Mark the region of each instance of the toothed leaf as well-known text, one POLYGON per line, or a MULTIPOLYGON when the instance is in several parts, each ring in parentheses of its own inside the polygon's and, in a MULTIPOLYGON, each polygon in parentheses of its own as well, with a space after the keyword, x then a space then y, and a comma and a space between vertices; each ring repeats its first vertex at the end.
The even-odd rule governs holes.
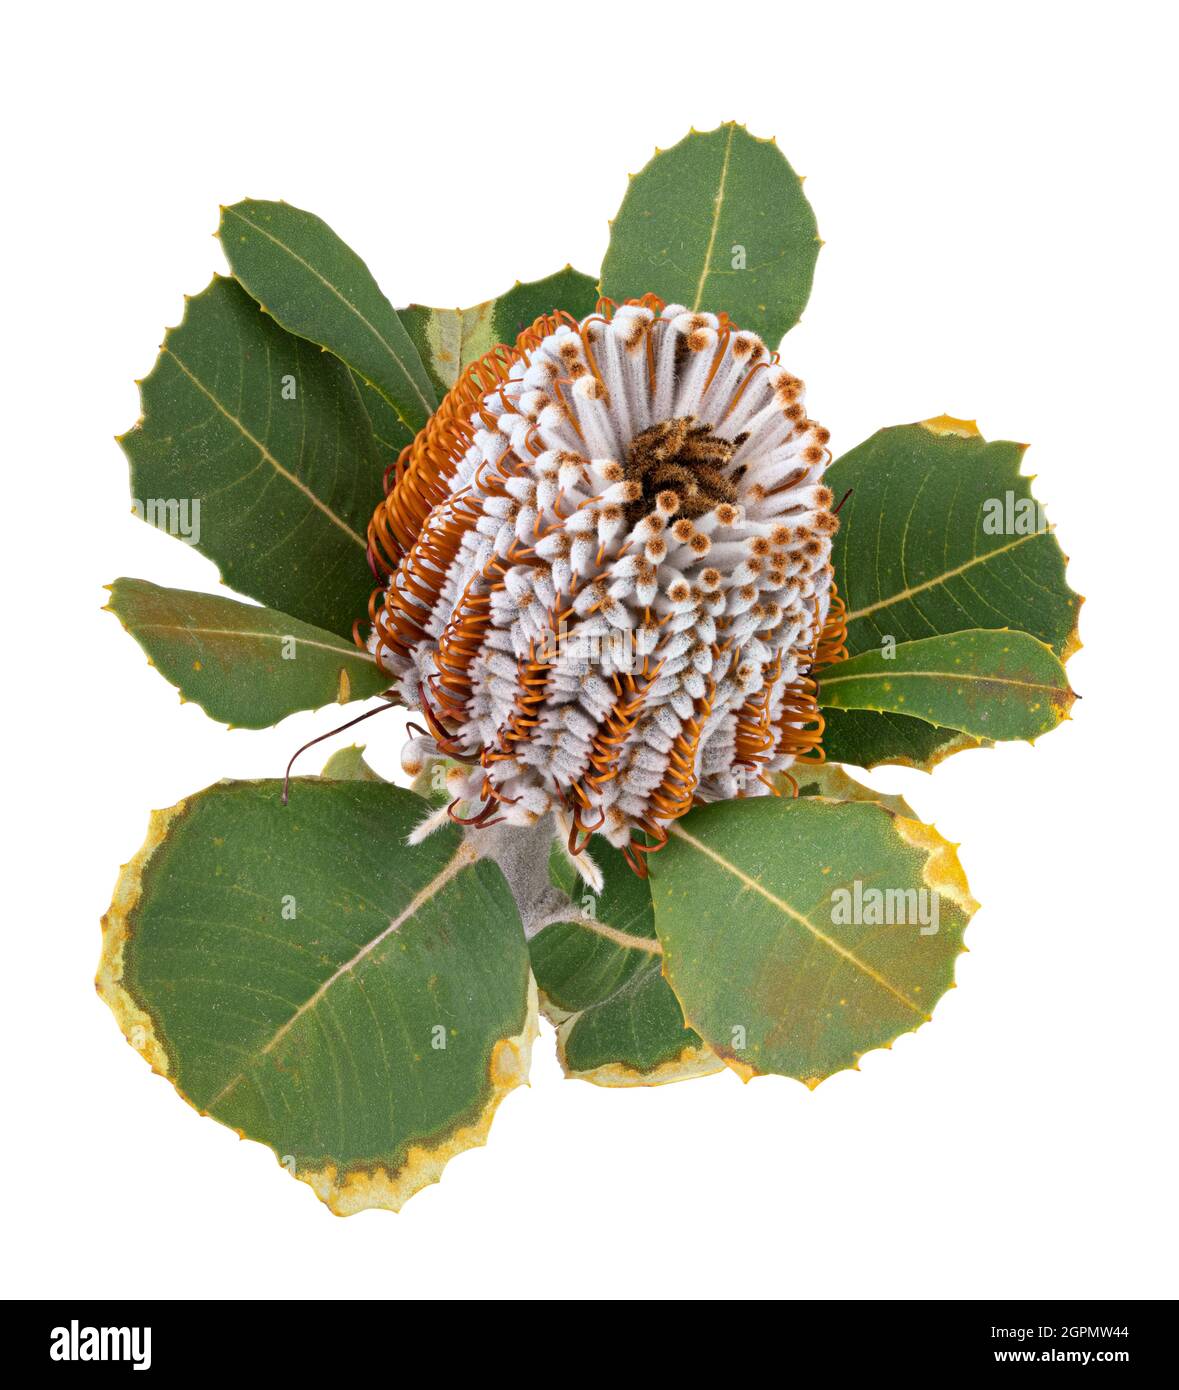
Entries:
POLYGON ((779 1073, 813 1085, 924 1022, 953 979, 954 963, 974 904, 952 847, 931 828, 869 802, 833 803, 809 796, 795 800, 762 798, 704 806, 673 825, 666 849, 650 857, 655 926, 664 949, 664 969, 689 1024, 735 1070, 744 1075, 779 1073))
POLYGON ((223 210, 218 234, 235 276, 255 300, 287 330, 334 353, 386 399, 404 425, 415 432, 425 424, 437 403, 429 378, 404 325, 360 257, 319 217, 283 202, 247 199, 223 210))
POLYGON ((212 718, 237 727, 264 729, 295 711, 372 697, 388 687, 389 677, 378 668, 370 655, 345 639, 273 609, 252 606, 224 597, 161 587, 143 580, 121 577, 110 586, 111 600, 108 606, 145 651, 151 664, 189 700, 199 705, 212 718))
POLYGON ((741 126, 729 122, 708 133, 692 132, 671 149, 660 151, 630 183, 613 225, 601 277, 602 293, 619 302, 651 292, 694 310, 725 312, 743 328, 759 334, 771 348, 798 321, 808 299, 820 243, 814 214, 803 192, 802 183, 773 141, 754 138, 741 126))
POLYGON ((357 382, 335 358, 274 324, 235 281, 217 277, 205 291, 189 300, 182 324, 168 331, 156 365, 141 384, 143 418, 121 441, 131 464, 131 491, 144 518, 174 532, 182 520, 194 546, 218 564, 226 583, 241 593, 319 627, 350 638, 353 620, 364 614, 373 580, 366 561, 368 521, 381 498, 384 461, 374 440, 357 382))
POLYGON ((414 441, 415 431, 404 424, 394 409, 383 396, 354 371, 349 373, 356 384, 358 398, 366 416, 384 466, 395 462, 403 449, 414 441))
POLYGON ((526 1077, 533 1022, 527 949, 516 910, 498 869, 477 860, 455 831, 444 829, 411 851, 404 840, 426 807, 416 795, 388 784, 304 779, 293 782, 289 805, 282 806, 278 782, 221 783, 155 816, 144 848, 122 872, 105 925, 98 986, 131 1042, 193 1107, 273 1149, 282 1164, 341 1215, 374 1205, 393 1209, 439 1174, 448 1157, 483 1140, 499 1098, 526 1077))
MULTIPOLYGON (((887 638, 900 643, 972 629, 1013 629, 1032 634, 1066 661, 1078 645, 1077 618, 1081 600, 1066 584, 1064 555, 1031 494, 1031 479, 1019 473, 1024 446, 1004 441, 986 442, 971 423, 941 417, 924 423, 883 429, 832 464, 824 480, 843 503, 832 555, 837 581, 849 611, 847 650, 851 656, 884 649, 887 638)), ((953 751, 985 745, 987 735, 929 723, 904 714, 830 711, 824 744, 829 759, 870 767, 891 761, 928 769, 953 751)))
POLYGON ((823 742, 828 757, 834 762, 851 764, 870 769, 882 765, 904 766, 927 772, 955 753, 993 746, 992 740, 973 738, 954 729, 938 727, 908 716, 853 710, 825 709, 823 713, 826 723, 823 742))
POLYGON ((1075 699, 1062 665, 1050 648, 1026 633, 975 629, 898 644, 890 655, 872 649, 826 668, 821 672, 819 699, 824 708, 867 710, 914 716, 932 725, 994 740, 1033 739, 1055 728, 1067 715, 1075 699))

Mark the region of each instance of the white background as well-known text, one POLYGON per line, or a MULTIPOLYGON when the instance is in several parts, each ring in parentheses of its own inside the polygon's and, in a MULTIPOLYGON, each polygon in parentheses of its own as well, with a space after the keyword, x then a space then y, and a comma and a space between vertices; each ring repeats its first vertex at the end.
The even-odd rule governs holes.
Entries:
MULTIPOLYGON (((336 4, 26 6, 8 16, 4 70, 4 496, 5 904, 2 1187, 5 1291, 18 1296, 779 1297, 1174 1296, 1176 1032, 1173 601, 1176 329, 1173 14, 1162 4, 675 4, 365 6, 336 4), (507 1098, 486 1148, 465 1154, 402 1212, 335 1219, 261 1147, 195 1115, 128 1047, 92 987, 102 914, 120 865, 140 845, 149 812, 221 777, 276 776, 295 746, 341 718, 330 708, 263 733, 227 732, 171 690, 107 613, 101 585, 121 574, 214 590, 213 565, 130 516, 125 461, 112 437, 131 423, 162 332, 223 262, 213 232, 220 202, 278 197, 318 212, 365 257, 393 303, 469 304, 569 262, 596 271, 628 173, 687 131, 733 118, 778 141, 803 175, 825 239, 810 307, 783 352, 840 453, 879 427, 946 413, 977 419, 987 437, 1022 439, 1085 604, 1075 720, 1039 744, 957 756, 930 776, 895 769, 876 774, 956 842, 981 903, 953 990, 930 1025, 810 1093, 794 1081, 721 1076, 652 1090, 609 1091, 561 1079, 547 1030, 536 1049, 532 1087, 507 1098)), ((400 736, 389 719, 372 726, 372 759, 393 774, 400 736)))

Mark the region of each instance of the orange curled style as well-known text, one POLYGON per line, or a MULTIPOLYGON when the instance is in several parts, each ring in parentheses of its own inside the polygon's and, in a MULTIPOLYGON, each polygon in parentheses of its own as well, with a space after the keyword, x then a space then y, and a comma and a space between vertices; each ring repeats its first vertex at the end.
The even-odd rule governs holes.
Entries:
MULTIPOLYGON (((516 702, 490 745, 478 748, 458 733, 469 719, 473 671, 491 626, 492 598, 514 566, 540 564, 531 545, 515 541, 466 582, 440 632, 426 629, 465 537, 480 521, 488 498, 507 498, 513 477, 528 475, 533 459, 543 451, 536 422, 501 455, 480 464, 471 486, 452 491, 454 479, 481 429, 499 425, 484 401, 494 395, 510 410, 506 389, 515 368, 530 366, 532 353, 562 325, 578 335, 584 357, 571 376, 552 374, 554 403, 567 401, 561 392, 587 371, 605 389, 595 352, 593 327, 613 320, 619 305, 605 297, 583 322, 560 309, 540 316, 509 345, 500 343, 464 369, 429 421, 389 470, 387 491, 368 527, 369 561, 380 582, 369 601, 370 634, 353 629, 358 646, 375 636, 379 661, 382 649, 411 665, 416 648, 431 643, 434 671, 418 689, 423 715, 442 754, 483 768, 482 805, 466 818, 450 807, 450 819, 469 827, 491 824, 496 807, 516 803, 500 794, 493 780, 505 781, 502 765, 514 761, 540 722, 551 687, 547 641, 516 661, 516 702)), ((785 754, 802 761, 822 762, 824 725, 814 673, 845 656, 846 610, 832 582, 824 621, 798 676, 781 692, 782 653, 763 663, 760 689, 736 710, 733 763, 770 791, 779 794, 766 769, 785 754)), ((590 739, 589 762, 574 783, 556 789, 570 816, 568 849, 577 856, 607 820, 599 805, 604 787, 627 769, 627 751, 660 670, 645 663, 640 677, 614 678, 616 699, 590 739)), ((698 803, 697 759, 717 691, 713 680, 674 740, 661 781, 649 794, 648 813, 631 821, 632 837, 622 849, 633 870, 646 877, 646 858, 667 844, 667 826, 698 803)), ((655 391, 654 346, 665 302, 651 294, 625 302, 649 310, 656 318, 637 317, 627 346, 644 352, 649 390, 655 391)), ((738 327, 721 313, 705 388, 711 385, 738 327)), ((778 353, 764 352, 742 376, 722 417, 731 414, 759 372, 778 364, 778 353)), ((572 611, 567 595, 546 617, 552 637, 572 611)), ((806 473, 806 466, 781 481, 767 496, 792 486, 806 473)), ((553 510, 564 519, 559 493, 553 510)))

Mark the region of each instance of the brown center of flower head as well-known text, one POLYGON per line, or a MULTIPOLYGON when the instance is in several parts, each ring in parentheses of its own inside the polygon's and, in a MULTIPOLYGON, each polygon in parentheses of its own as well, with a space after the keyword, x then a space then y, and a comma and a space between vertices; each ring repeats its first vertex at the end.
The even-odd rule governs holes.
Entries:
POLYGON ((694 520, 722 503, 734 504, 738 499, 737 476, 729 476, 725 470, 742 442, 726 440, 712 434, 710 425, 699 423, 691 415, 663 421, 643 431, 632 440, 624 466, 624 478, 641 483, 642 494, 626 505, 626 521, 630 527, 653 510, 660 493, 674 493, 678 503, 672 510, 679 516, 694 520))

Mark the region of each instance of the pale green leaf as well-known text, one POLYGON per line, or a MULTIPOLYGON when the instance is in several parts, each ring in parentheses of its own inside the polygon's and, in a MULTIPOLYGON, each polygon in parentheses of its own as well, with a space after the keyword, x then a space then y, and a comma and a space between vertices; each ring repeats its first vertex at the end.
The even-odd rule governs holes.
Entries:
POLYGON ((144 580, 120 578, 111 585, 109 608, 145 651, 152 665, 179 690, 182 699, 198 704, 212 718, 240 728, 263 728, 277 723, 292 712, 372 697, 387 688, 390 677, 379 669, 370 654, 345 639, 273 609, 248 605, 225 597, 161 587, 144 580))
POLYGON ((951 986, 963 931, 975 906, 953 849, 935 830, 869 802, 831 802, 813 796, 788 800, 767 797, 704 806, 672 826, 668 847, 650 858, 655 925, 664 950, 664 970, 691 1027, 743 1077, 772 1072, 794 1077, 812 1086, 926 1021, 939 997, 951 986))
POLYGON ((414 343, 439 396, 450 390, 463 369, 499 343, 514 344, 517 337, 541 315, 564 310, 579 320, 592 312, 597 300, 596 280, 569 267, 536 282, 518 283, 502 295, 467 309, 439 309, 413 304, 398 313, 414 343))
POLYGON ((383 782, 385 779, 375 772, 364 757, 365 745, 351 745, 333 753, 324 764, 320 774, 323 779, 336 780, 355 780, 367 782, 383 782))

